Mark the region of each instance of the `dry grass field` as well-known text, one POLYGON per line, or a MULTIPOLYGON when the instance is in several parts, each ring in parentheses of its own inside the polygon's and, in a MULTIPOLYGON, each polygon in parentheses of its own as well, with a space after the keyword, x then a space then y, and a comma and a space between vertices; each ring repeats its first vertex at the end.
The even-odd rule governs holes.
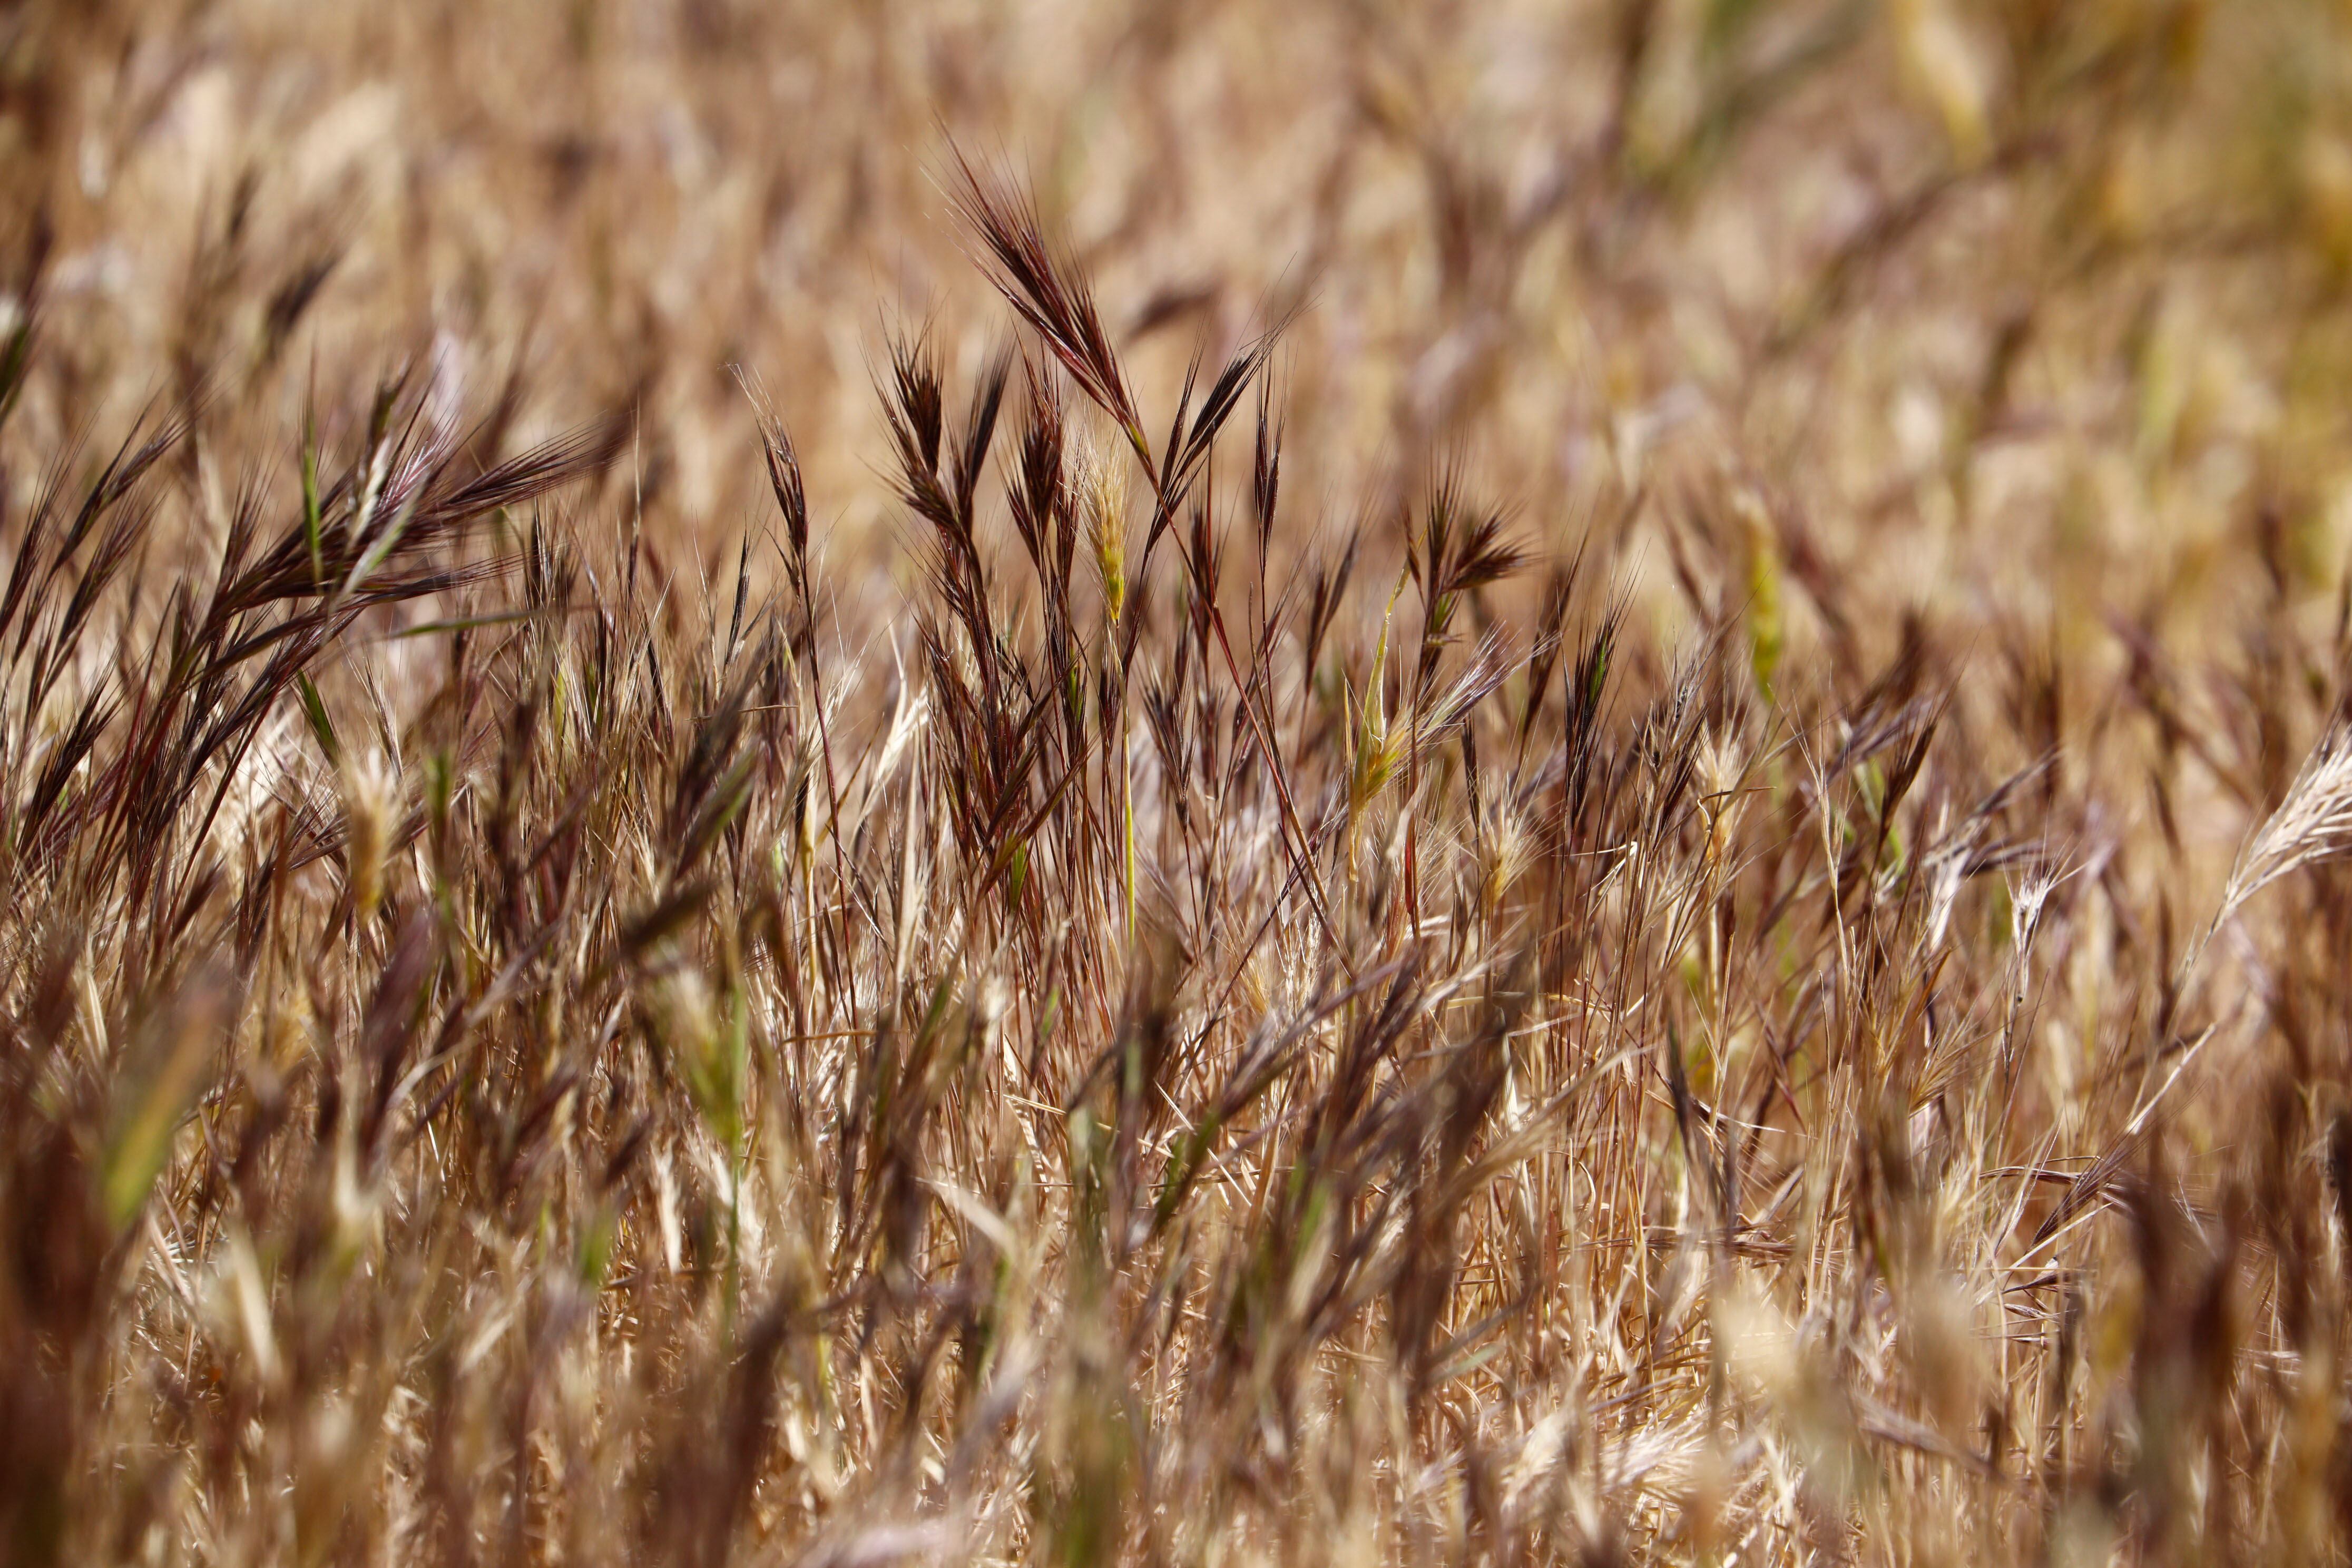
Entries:
POLYGON ((2352 8, 2337 0, 11 0, 0 5, 0 1564, 165 1564, 2319 1563, 2352 1556, 2352 8))

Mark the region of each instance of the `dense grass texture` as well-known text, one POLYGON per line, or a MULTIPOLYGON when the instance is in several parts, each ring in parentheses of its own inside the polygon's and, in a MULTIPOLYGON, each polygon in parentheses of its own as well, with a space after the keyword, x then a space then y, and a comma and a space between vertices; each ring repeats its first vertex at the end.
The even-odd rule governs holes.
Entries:
POLYGON ((26 2, 0 12, 0 1558, 13 1564, 2340 1563, 2352 1546, 2352 14, 2320 0, 1610 0, 1560 6, 824 9, 703 0, 370 7, 26 2))

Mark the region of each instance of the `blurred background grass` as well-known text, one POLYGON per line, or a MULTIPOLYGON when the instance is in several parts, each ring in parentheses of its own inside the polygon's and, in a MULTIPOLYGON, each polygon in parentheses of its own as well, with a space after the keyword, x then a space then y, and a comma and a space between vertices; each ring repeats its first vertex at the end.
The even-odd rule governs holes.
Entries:
MULTIPOLYGON (((222 420, 284 430, 310 384, 341 389, 401 355, 426 356, 480 396, 520 372, 526 426, 630 408, 650 527, 715 552, 755 505, 749 423, 730 365, 756 369, 801 438, 838 566, 889 563, 868 465, 881 447, 866 391, 881 326, 928 318, 966 367, 1003 331, 957 254, 935 180, 949 136, 1027 175, 1156 379, 1297 311, 1282 366, 1308 493, 1372 510, 1446 449, 1465 443, 1548 543, 1575 539, 1595 517, 1654 535, 1687 526, 1696 493, 1748 494, 1813 592, 1783 595, 1795 647, 1841 615, 1867 637, 1913 605, 1970 620, 2008 614, 2093 658, 2102 610, 2193 623, 2248 575, 2250 531, 2273 530, 2276 563, 2320 597, 2334 594, 2352 536, 2343 402, 2352 269, 2352 15, 2333 0, 1589 0, 1581 4, 765 5, 741 0, 352 5, 30 0, 0 24, 0 213, 16 308, 37 289, 51 328, 16 424, 44 447, 208 374, 222 420)), ((1663 583, 1672 550, 1646 548, 1628 569, 1663 583)))

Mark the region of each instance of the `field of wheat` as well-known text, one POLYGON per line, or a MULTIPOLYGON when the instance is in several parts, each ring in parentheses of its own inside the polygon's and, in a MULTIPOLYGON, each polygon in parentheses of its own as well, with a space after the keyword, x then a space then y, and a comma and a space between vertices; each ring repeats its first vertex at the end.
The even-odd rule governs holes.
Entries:
POLYGON ((2352 13, 2336 0, 11 0, 0 5, 0 1564, 290 1564, 2318 1563, 2352 1556, 2352 13))

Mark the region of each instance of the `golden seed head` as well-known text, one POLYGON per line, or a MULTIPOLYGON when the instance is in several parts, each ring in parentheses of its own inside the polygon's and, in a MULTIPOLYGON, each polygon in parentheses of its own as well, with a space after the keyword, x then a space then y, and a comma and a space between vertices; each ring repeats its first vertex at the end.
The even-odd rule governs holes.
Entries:
POLYGON ((346 865, 355 921, 362 926, 373 916, 381 900, 384 865, 389 847, 393 818, 397 809, 399 787, 398 773, 388 759, 373 752, 346 754, 340 773, 346 820, 346 865))
POLYGON ((1107 453, 1089 443, 1080 442, 1076 448, 1073 484, 1079 514, 1101 584, 1108 616, 1114 624, 1119 620, 1124 608, 1128 491, 1127 469, 1116 454, 1107 453))

